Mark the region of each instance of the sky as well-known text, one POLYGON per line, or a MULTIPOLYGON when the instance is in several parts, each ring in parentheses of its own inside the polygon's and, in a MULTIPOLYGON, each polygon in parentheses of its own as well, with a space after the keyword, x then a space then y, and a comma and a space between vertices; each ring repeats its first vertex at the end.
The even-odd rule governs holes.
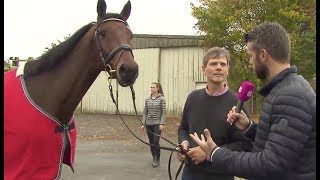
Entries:
MULTIPOLYGON (((20 59, 25 59, 29 57, 38 57, 42 54, 46 47, 51 47, 51 43, 57 43, 58 40, 63 41, 65 37, 71 35, 83 26, 91 22, 96 21, 97 14, 96 10, 97 0, 4 0, 4 58, 15 57, 20 57, 20 59)), ((131 29, 134 34, 150 34, 173 35, 197 35, 196 30, 194 26, 198 20, 192 16, 190 3, 199 4, 197 0, 131 0, 131 13, 128 22, 131 29)), ((127 0, 106 0, 107 8, 107 12, 120 13, 127 0)))

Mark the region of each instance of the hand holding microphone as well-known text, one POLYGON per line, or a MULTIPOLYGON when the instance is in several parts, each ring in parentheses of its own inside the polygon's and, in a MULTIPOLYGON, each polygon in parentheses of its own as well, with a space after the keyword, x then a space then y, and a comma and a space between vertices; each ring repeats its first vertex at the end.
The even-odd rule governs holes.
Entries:
POLYGON ((244 81, 241 85, 239 89, 238 95, 236 96, 238 96, 238 100, 239 100, 236 107, 236 111, 238 114, 241 110, 244 104, 244 102, 248 100, 253 94, 254 88, 254 84, 248 81, 244 81))
POLYGON ((234 106, 229 112, 227 115, 227 123, 231 124, 229 125, 234 125, 239 129, 243 130, 247 129, 247 126, 248 128, 250 122, 246 114, 242 111, 239 113, 236 112, 236 106, 234 106))
POLYGON ((241 110, 243 106, 245 101, 246 101, 252 96, 254 89, 254 84, 248 81, 244 81, 240 87, 239 89, 238 96, 238 100, 237 106, 234 106, 229 112, 227 116, 227 122, 231 124, 231 125, 235 124, 237 128, 244 130, 248 127, 250 121, 249 120, 245 113, 241 110))

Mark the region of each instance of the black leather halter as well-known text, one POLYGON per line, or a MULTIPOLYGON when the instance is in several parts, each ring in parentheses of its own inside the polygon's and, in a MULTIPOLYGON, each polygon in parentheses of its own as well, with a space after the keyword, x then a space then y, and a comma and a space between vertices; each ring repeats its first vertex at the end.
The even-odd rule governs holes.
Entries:
POLYGON ((99 32, 100 34, 98 27, 101 25, 99 24, 105 23, 109 21, 117 21, 121 22, 125 24, 127 28, 129 28, 128 23, 120 19, 116 18, 109 18, 100 22, 95 28, 95 43, 97 44, 99 51, 100 57, 104 66, 105 70, 109 73, 110 76, 115 76, 110 74, 112 74, 116 72, 116 70, 113 70, 109 64, 111 60, 114 56, 115 54, 122 50, 127 50, 131 52, 131 53, 133 57, 132 48, 127 44, 122 44, 112 50, 109 54, 105 52, 103 48, 101 48, 101 43, 99 39, 99 32))

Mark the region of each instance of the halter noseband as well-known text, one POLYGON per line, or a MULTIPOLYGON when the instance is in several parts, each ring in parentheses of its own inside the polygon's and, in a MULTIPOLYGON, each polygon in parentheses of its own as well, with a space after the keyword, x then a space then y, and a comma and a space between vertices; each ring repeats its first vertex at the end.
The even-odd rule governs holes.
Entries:
POLYGON ((98 28, 100 25, 101 24, 110 21, 117 21, 121 22, 125 24, 127 28, 129 28, 128 24, 124 21, 120 19, 116 18, 108 18, 99 23, 95 28, 95 41, 99 49, 99 54, 105 69, 109 74, 111 76, 112 76, 111 73, 115 73, 117 71, 112 69, 109 63, 116 53, 117 53, 122 50, 127 50, 131 52, 131 53, 133 57, 132 48, 127 44, 122 44, 119 46, 113 49, 109 54, 104 51, 105 50, 101 48, 101 43, 99 39, 99 33, 98 28))

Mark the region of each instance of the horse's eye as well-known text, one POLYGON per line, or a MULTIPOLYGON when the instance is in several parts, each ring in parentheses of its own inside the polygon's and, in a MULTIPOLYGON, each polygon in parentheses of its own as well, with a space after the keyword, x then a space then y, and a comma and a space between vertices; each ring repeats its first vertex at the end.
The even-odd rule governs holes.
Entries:
POLYGON ((105 37, 106 34, 105 31, 100 31, 99 34, 101 37, 105 37))

